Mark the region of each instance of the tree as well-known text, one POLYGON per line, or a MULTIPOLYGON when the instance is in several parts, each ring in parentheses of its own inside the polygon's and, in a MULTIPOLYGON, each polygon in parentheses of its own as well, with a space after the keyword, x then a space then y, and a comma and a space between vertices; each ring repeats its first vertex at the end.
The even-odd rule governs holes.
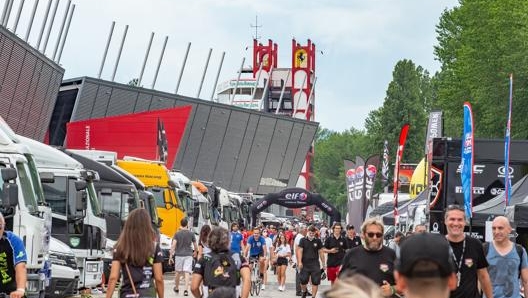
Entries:
MULTIPOLYGON (((431 104, 433 93, 431 79, 427 71, 420 66, 416 66, 411 60, 399 60, 394 68, 393 75, 393 79, 389 84, 384 102, 382 106, 376 110, 370 112, 365 124, 366 129, 374 147, 371 148, 372 152, 381 153, 384 140, 388 140, 390 147, 396 148, 401 127, 406 123, 410 123, 410 129, 406 144, 403 161, 417 162, 424 156, 424 150, 425 134, 427 122, 427 113, 431 104)), ((393 155, 396 150, 391 150, 393 155)))
POLYGON ((514 96, 512 128, 512 137, 527 138, 528 118, 524 116, 528 111, 528 107, 525 103, 528 98, 528 48, 526 42, 528 35, 528 2, 513 0, 459 0, 460 6, 444 11, 437 26, 438 44, 434 50, 435 57, 441 62, 441 71, 438 75, 438 93, 434 106, 442 109, 444 113, 446 135, 458 137, 462 131, 462 103, 469 100, 473 107, 476 137, 504 137, 509 93, 509 74, 514 73, 514 96))

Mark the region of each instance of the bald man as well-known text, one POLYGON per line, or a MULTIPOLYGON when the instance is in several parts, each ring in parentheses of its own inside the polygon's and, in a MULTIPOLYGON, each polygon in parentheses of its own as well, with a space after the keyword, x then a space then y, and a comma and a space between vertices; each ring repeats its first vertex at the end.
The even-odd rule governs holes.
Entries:
POLYGON ((523 247, 510 241, 509 236, 512 231, 512 228, 507 218, 503 216, 498 216, 493 220, 492 225, 493 240, 491 245, 485 244, 486 257, 489 264, 489 273, 492 284, 494 298, 511 297, 521 297, 520 292, 519 278, 521 278, 524 289, 524 296, 528 298, 528 263, 526 251, 523 247))

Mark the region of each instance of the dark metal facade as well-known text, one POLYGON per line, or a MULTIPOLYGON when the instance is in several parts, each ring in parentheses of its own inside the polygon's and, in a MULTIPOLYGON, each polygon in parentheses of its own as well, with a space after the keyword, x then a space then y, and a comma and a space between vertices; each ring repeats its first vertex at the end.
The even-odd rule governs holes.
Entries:
POLYGON ((38 140, 43 141, 48 127, 64 72, 64 69, 49 59, 11 32, 0 26, 0 114, 16 133, 38 140))
MULTIPOLYGON (((315 136, 318 123, 244 109, 203 100, 85 77, 64 81, 59 96, 67 91, 69 95, 64 97, 64 101, 75 102, 71 115, 68 119, 55 119, 51 121, 64 124, 68 121, 77 121, 188 105, 193 106, 173 168, 179 170, 192 179, 210 181, 231 191, 264 194, 276 192, 288 187, 295 187, 307 153, 315 136)), ((52 134, 54 129, 49 129, 52 134)))

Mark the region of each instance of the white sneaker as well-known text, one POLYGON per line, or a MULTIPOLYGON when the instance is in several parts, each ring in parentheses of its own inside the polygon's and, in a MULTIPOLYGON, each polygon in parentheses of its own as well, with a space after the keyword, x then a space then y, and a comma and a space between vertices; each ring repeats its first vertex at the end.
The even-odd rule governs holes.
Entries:
POLYGON ((282 287, 281 291, 285 291, 285 285, 282 285, 282 287))
POLYGON ((261 287, 261 290, 265 290, 265 286, 264 283, 261 287))

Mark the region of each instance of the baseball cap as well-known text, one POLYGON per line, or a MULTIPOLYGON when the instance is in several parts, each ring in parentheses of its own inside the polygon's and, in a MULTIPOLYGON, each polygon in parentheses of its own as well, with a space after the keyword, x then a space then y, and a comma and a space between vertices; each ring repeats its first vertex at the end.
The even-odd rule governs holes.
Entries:
POLYGON ((397 256, 395 269, 402 275, 408 277, 446 277, 455 272, 456 268, 453 260, 451 247, 445 238, 437 234, 421 233, 410 236, 404 240, 400 247, 399 256, 397 256), (421 269, 415 268, 418 261, 428 261, 437 265, 436 268, 427 268, 421 269))

